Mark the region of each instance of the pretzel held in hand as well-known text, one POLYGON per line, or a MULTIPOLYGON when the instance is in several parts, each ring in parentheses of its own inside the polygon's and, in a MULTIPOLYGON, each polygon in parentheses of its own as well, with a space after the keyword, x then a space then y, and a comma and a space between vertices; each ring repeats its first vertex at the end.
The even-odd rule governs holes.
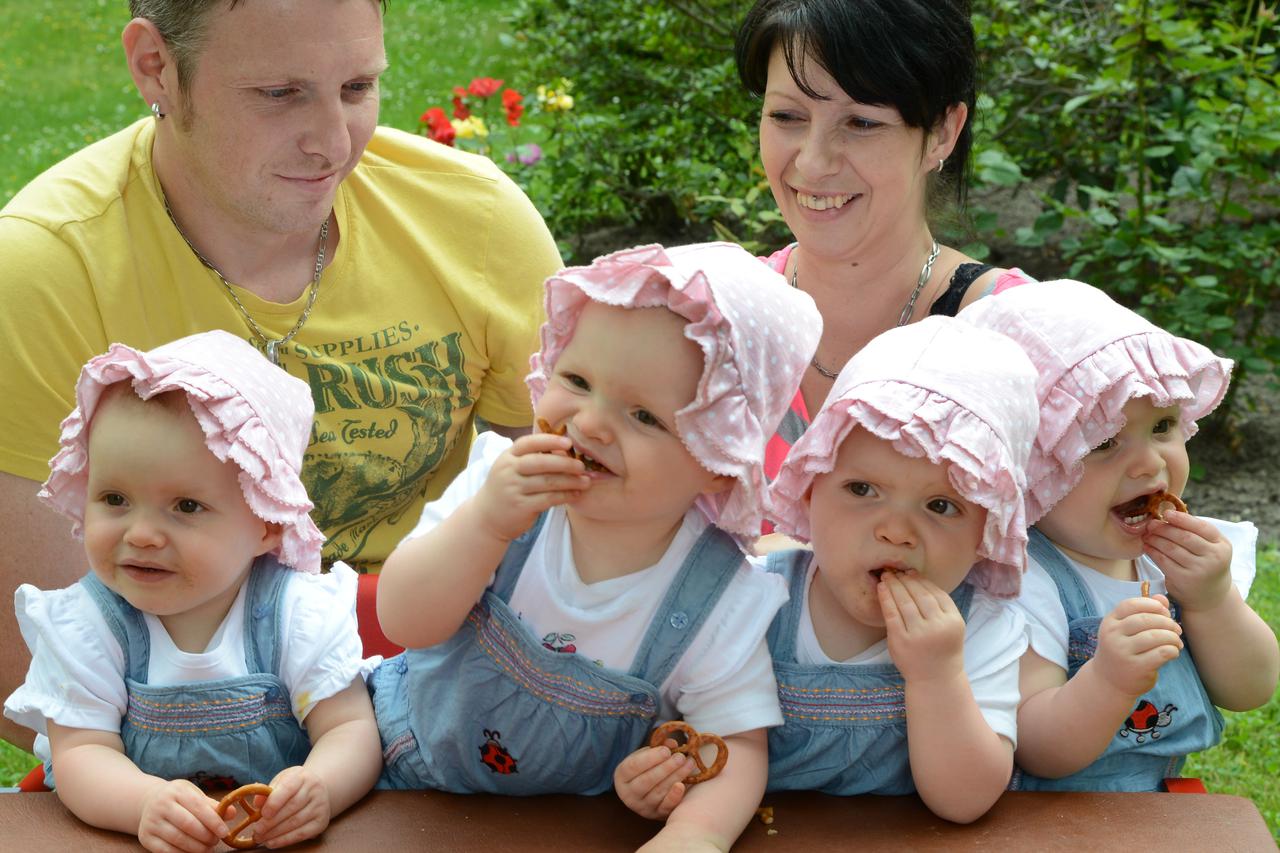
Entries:
MULTIPOLYGON (((538 432, 559 436, 567 436, 567 425, 563 423, 557 428, 553 429, 550 423, 545 418, 538 418, 536 422, 536 428, 538 432)), ((575 449, 571 446, 566 454, 571 458, 576 459, 580 458, 575 449)))
POLYGON ((1178 496, 1164 491, 1154 493, 1148 498, 1146 509, 1148 514, 1159 520, 1163 520, 1163 513, 1162 506, 1167 503, 1174 509, 1181 512, 1187 512, 1187 506, 1178 496))
POLYGON ((273 790, 270 786, 262 783, 254 783, 242 786, 225 795, 216 808, 217 815, 225 819, 228 811, 234 806, 245 817, 221 839, 228 846, 239 849, 250 849, 258 845, 252 837, 239 834, 248 827, 262 818, 261 810, 254 805, 255 795, 269 796, 273 790))
POLYGON ((668 739, 676 740, 677 746, 673 751, 687 755, 694 761, 699 770, 697 774, 682 780, 686 786, 691 785, 714 778, 721 772, 728 758, 728 747, 720 737, 714 734, 699 733, 685 722, 676 720, 665 723, 655 729, 650 738, 649 745, 653 747, 661 746, 668 739), (715 760, 709 768, 700 757, 699 749, 703 744, 714 744, 717 750, 715 760), (683 735, 683 744, 680 737, 676 734, 683 735))

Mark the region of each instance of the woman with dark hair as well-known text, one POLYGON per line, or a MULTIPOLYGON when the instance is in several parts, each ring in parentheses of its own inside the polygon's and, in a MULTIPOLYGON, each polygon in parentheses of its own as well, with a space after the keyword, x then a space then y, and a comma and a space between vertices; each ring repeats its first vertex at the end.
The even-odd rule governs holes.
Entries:
POLYGON ((954 248, 940 245, 932 234, 928 214, 950 195, 955 204, 963 206, 975 99, 975 40, 966 0, 759 0, 749 11, 738 33, 735 49, 739 75, 747 89, 763 99, 759 135, 762 160, 775 200, 797 241, 768 257, 767 263, 813 297, 824 319, 824 336, 787 417, 771 445, 768 472, 772 476, 789 446, 801 435, 845 362, 877 334, 932 314, 954 315, 960 308, 989 293, 1031 280, 1023 272, 982 265, 954 248))

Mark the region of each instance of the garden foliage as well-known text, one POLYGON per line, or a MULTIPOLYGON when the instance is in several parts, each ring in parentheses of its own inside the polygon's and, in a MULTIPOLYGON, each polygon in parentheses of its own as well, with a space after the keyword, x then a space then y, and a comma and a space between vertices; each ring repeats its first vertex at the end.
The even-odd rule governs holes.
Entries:
MULTIPOLYGON (((1273 10, 1255 0, 1162 2, 1158 0, 973 0, 981 73, 967 228, 939 222, 949 239, 982 257, 993 247, 1035 256, 1045 266, 1027 270, 1040 278, 1075 277, 1095 283, 1173 332, 1196 338, 1238 361, 1237 375, 1280 373, 1280 338, 1264 318, 1280 292, 1280 196, 1274 180, 1280 160, 1280 73, 1275 48, 1279 31, 1273 10), (1000 214, 1013 196, 1030 200, 1030 213, 1013 223, 1000 214)), ((585 236, 610 225, 614 232, 696 240, 718 234, 763 252, 789 240, 760 170, 755 141, 759 105, 741 91, 731 59, 734 28, 746 9, 742 0, 522 0, 513 21, 513 49, 528 79, 572 78, 578 104, 527 188, 572 257, 585 236)))
MULTIPOLYGON (((1012 236, 1023 246, 1047 244, 1062 256, 1063 269, 1034 271, 1043 276, 1067 275, 1095 283, 1171 331, 1197 339, 1237 361, 1235 390, 1246 373, 1268 374, 1273 383, 1280 366, 1280 329, 1263 321, 1280 294, 1280 197, 1274 180, 1280 159, 1280 72, 1275 49, 1279 31, 1273 10, 1254 0, 1188 2, 1069 0, 1031 4, 1015 0, 980 0, 973 5, 984 74, 977 130, 976 184, 1037 187, 1043 208, 1034 222, 1021 225, 1012 236)), ((975 212, 978 235, 996 221, 992 213, 975 212)))

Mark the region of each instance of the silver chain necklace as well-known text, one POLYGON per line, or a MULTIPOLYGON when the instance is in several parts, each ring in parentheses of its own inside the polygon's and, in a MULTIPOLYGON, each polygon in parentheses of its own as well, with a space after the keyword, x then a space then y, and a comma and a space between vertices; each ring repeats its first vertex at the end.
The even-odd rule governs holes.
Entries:
MULTIPOLYGON (((918 298, 931 275, 933 265, 939 255, 940 249, 938 243, 934 240, 929 254, 921 269, 916 285, 903 308, 896 326, 903 326, 910 322, 914 312, 914 308, 918 298)), ((835 380, 838 376, 838 371, 830 371, 818 361, 815 354, 811 359, 811 366, 820 374, 830 380, 835 380)), ((792 287, 798 289, 798 257, 794 265, 790 283, 792 287)))
POLYGON ((327 216, 320 229, 318 246, 313 277, 310 285, 308 299, 301 314, 292 329, 280 339, 271 339, 259 326, 235 293, 232 286, 218 268, 211 263, 192 243, 176 220, 167 202, 167 198, 161 189, 161 197, 167 214, 181 237, 201 263, 215 274, 252 332, 263 343, 266 356, 273 365, 280 366, 278 348, 290 342, 306 323, 316 301, 325 259, 329 221, 327 216))

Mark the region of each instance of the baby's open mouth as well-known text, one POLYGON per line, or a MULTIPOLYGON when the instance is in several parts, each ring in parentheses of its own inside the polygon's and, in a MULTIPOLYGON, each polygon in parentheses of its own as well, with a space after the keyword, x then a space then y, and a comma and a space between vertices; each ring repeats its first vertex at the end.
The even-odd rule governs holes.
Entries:
MULTIPOLYGON (((587 471, 591 471, 611 473, 609 469, 584 452, 579 450, 572 445, 567 453, 570 457, 582 461, 587 471)), ((554 430, 545 418, 538 418, 536 424, 538 431, 564 437, 567 433, 567 426, 562 424, 554 430)))
POLYGON ((1112 507, 1112 513, 1119 517, 1125 524, 1138 525, 1145 521, 1150 515, 1149 506, 1152 492, 1135 497, 1131 500, 1112 507))
POLYGON ((893 574, 898 574, 903 570, 890 566, 881 566, 870 570, 869 572, 878 582, 885 573, 893 574))
POLYGON ((610 473, 608 469, 586 453, 579 451, 575 448, 570 451, 571 455, 575 458, 579 459, 584 465, 587 471, 603 472, 610 473))

